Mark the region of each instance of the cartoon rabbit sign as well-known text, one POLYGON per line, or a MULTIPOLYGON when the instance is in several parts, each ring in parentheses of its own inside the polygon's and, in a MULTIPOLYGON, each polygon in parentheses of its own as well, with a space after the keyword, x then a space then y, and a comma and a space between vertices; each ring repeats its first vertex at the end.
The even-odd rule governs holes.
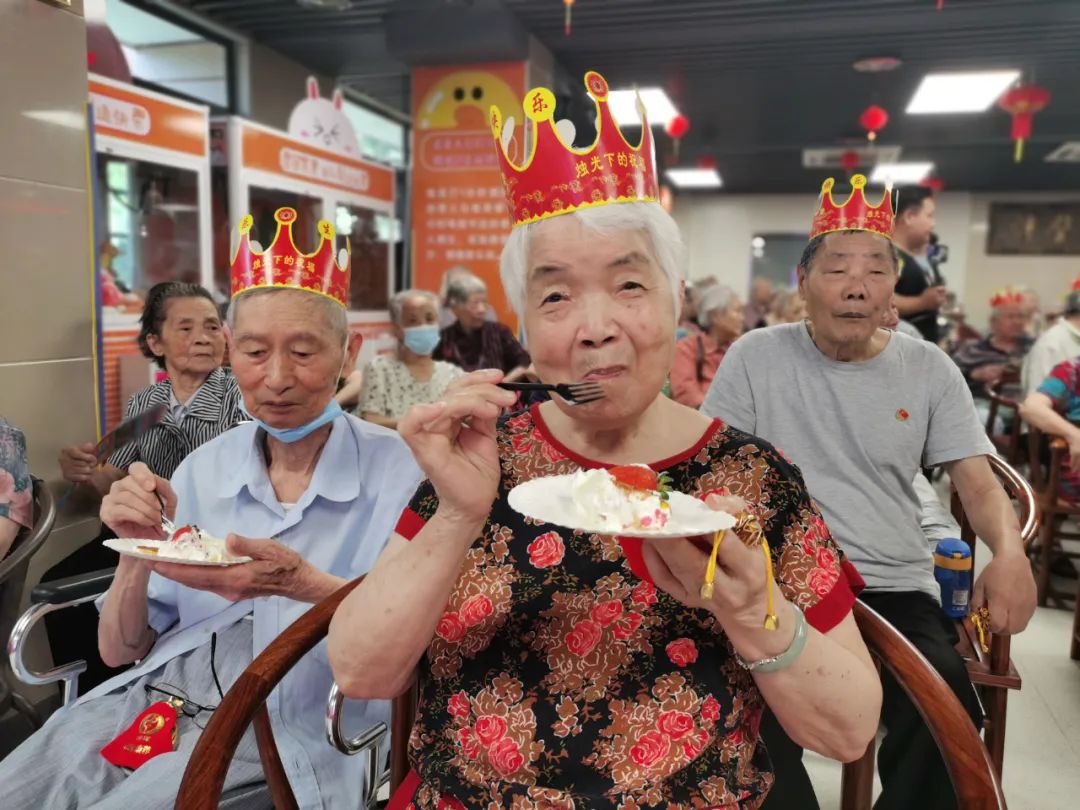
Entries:
POLYGON ((351 122, 343 110, 343 97, 340 89, 334 89, 331 99, 321 98, 316 77, 307 77, 307 97, 299 102, 292 111, 288 124, 288 133, 293 137, 313 145, 348 157, 360 158, 360 150, 356 134, 351 122))

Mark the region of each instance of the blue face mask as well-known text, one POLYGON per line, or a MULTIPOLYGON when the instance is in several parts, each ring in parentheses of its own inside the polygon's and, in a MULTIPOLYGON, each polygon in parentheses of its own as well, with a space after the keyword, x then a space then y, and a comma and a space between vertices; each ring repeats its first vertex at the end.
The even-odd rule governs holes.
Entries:
POLYGON ((291 443, 301 440, 322 426, 330 422, 343 413, 342 409, 336 399, 331 399, 321 414, 314 419, 303 425, 291 428, 275 428, 250 414, 241 397, 240 404, 240 409, 247 417, 253 421, 269 435, 284 443, 291 443))
POLYGON ((440 341, 440 333, 438 325, 421 325, 403 329, 404 336, 403 343, 409 350, 419 355, 430 356, 440 341))

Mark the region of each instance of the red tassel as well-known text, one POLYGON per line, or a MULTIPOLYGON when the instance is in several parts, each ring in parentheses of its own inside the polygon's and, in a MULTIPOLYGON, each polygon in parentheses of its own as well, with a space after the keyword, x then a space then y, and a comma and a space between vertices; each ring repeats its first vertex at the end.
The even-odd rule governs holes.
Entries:
POLYGON ((564 0, 565 11, 564 18, 564 35, 568 37, 572 34, 572 7, 575 1, 576 0, 564 0))

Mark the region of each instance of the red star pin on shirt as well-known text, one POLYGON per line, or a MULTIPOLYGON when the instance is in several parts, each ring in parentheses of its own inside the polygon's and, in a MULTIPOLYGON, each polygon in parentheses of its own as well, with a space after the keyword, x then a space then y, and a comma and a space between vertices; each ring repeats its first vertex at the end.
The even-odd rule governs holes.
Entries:
POLYGON ((903 422, 907 421, 910 415, 905 409, 901 408, 896 411, 895 416, 896 420, 903 422))

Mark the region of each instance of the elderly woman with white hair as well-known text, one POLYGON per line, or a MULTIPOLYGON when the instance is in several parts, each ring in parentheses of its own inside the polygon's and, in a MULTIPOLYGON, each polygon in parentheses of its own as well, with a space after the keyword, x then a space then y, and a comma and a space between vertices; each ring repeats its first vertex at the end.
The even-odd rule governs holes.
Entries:
MULTIPOLYGON (((506 418, 501 411, 514 400, 498 370, 473 373, 454 383, 444 402, 412 408, 398 426, 428 479, 421 485, 371 574, 343 603, 330 627, 329 654, 336 679, 347 695, 369 698, 397 696, 419 678, 420 698, 409 750, 413 772, 392 799, 390 807, 443 808, 758 807, 772 784, 768 754, 759 743, 758 722, 767 703, 792 735, 825 755, 849 760, 860 756, 877 728, 881 687, 850 612, 859 576, 845 563, 795 469, 768 445, 661 395, 671 368, 681 292, 681 241, 676 225, 659 204, 647 125, 642 147, 628 149, 607 111, 604 80, 591 73, 587 85, 600 106, 598 143, 571 159, 544 119, 532 141, 539 154, 521 169, 500 153, 515 227, 502 253, 502 285, 522 320, 540 379, 559 383, 586 380, 603 387, 604 399, 578 406, 557 398, 506 418), (700 594, 711 547, 705 539, 632 539, 577 531, 527 518, 512 509, 507 496, 516 485, 537 478, 634 463, 667 475, 673 487, 727 511, 753 510, 769 543, 772 567, 767 575, 759 546, 729 534, 719 546, 718 585, 707 599, 700 594), (775 574, 778 626, 762 622, 775 574), (572 184, 574 174, 596 165, 597 182, 572 184), (539 189, 560 189, 557 204, 539 189)), ((555 100, 547 90, 533 90, 525 110, 550 114, 555 100)))
POLYGON ((376 357, 365 368, 358 412, 368 421, 395 429, 400 418, 415 404, 430 404, 441 399, 452 381, 464 373, 460 368, 450 363, 433 359, 432 354, 439 342, 438 299, 432 292, 409 289, 397 293, 391 298, 389 306, 393 329, 399 345, 396 354, 376 357))
POLYGON ((498 321, 488 320, 488 292, 486 284, 477 276, 463 274, 454 277, 447 283, 446 302, 456 317, 456 321, 442 330, 439 344, 435 351, 435 357, 469 371, 484 369, 498 369, 506 375, 506 381, 514 381, 527 376, 530 364, 529 354, 520 344, 510 329, 498 321))
POLYGON ((718 367, 731 344, 744 332, 744 309, 742 303, 732 289, 726 285, 716 284, 705 289, 699 299, 697 307, 698 322, 702 332, 682 338, 676 345, 670 379, 672 397, 678 402, 691 408, 699 408, 704 400, 718 367))
MULTIPOLYGON (((250 422, 234 427, 190 453, 168 481, 137 461, 103 499, 100 518, 122 538, 139 538, 141 545, 181 536, 165 534, 165 518, 222 539, 238 564, 219 567, 179 563, 167 543, 152 554, 120 557, 112 585, 100 602, 99 648, 108 665, 135 664, 58 714, 0 764, 4 808, 173 808, 183 771, 212 711, 253 658, 313 605, 372 567, 420 475, 414 460, 399 435, 342 413, 333 396, 340 369, 355 358, 361 338, 349 335, 344 305, 349 287, 349 261, 334 258, 332 223, 319 222, 322 245, 313 255, 300 254, 291 239, 294 209, 277 211, 278 236, 266 251, 255 251, 243 237, 233 262, 228 328, 232 366, 250 422)), ((325 743, 322 714, 331 676, 324 648, 306 654, 266 702, 285 773, 301 807, 345 807, 355 803, 366 782, 363 758, 343 758, 325 743)), ((225 780, 222 808, 266 807, 271 803, 253 734, 249 731, 241 742, 225 780)), ((389 719, 387 703, 357 704, 351 723, 368 725, 389 719)))

